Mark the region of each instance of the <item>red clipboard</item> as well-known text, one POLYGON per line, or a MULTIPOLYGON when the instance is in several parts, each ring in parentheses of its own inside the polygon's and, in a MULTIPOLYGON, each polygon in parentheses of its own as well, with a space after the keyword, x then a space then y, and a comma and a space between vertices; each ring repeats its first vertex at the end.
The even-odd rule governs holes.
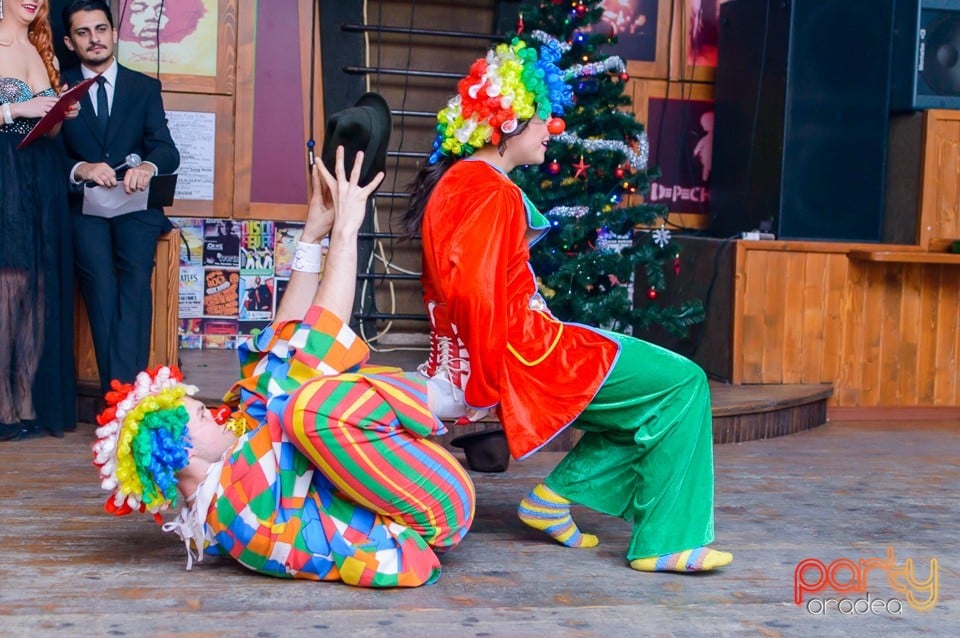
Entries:
POLYGON ((92 84, 101 74, 88 78, 61 94, 58 100, 48 113, 44 115, 18 145, 17 150, 21 149, 43 135, 47 133, 58 123, 64 120, 67 109, 79 101, 92 84))

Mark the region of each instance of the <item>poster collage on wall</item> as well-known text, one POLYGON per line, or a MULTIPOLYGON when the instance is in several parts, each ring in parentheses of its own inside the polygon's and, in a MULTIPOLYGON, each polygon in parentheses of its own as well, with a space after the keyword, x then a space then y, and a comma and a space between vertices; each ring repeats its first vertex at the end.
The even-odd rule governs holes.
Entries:
POLYGON ((302 223, 285 222, 177 217, 171 219, 179 228, 181 234, 180 257, 179 322, 180 347, 186 349, 234 349, 271 322, 291 274, 291 263, 302 228, 302 223))

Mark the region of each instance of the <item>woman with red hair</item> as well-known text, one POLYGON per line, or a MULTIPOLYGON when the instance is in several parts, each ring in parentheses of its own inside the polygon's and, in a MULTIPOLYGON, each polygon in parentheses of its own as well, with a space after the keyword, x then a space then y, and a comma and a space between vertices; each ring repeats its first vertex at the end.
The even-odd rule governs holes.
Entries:
MULTIPOLYGON (((58 436, 75 427, 75 390, 72 335, 73 331, 72 253, 67 212, 65 185, 60 167, 60 150, 55 139, 60 126, 20 150, 16 148, 41 117, 53 108, 60 84, 57 62, 53 52, 48 0, 0 0, 0 211, 0 234, 5 244, 0 256, 0 440, 20 439, 47 434, 58 436)), ((66 116, 75 117, 80 107, 75 104, 66 116)))

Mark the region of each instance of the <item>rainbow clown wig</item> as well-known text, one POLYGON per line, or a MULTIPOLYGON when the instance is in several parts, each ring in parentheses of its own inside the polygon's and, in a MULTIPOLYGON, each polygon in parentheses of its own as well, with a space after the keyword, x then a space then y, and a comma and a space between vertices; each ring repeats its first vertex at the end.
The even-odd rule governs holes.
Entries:
POLYGON ((438 114, 437 135, 428 164, 436 164, 442 156, 458 158, 467 156, 488 142, 498 146, 503 135, 514 132, 520 123, 537 116, 546 121, 553 115, 559 116, 573 104, 573 91, 566 83, 565 73, 556 65, 563 53, 569 46, 538 30, 531 35, 542 44, 538 47, 530 46, 523 40, 515 37, 510 44, 500 44, 472 64, 469 74, 458 82, 458 92, 438 114))
POLYGON ((107 408, 98 416, 97 441, 93 444, 94 465, 99 467, 102 488, 111 493, 105 504, 106 511, 116 515, 150 511, 160 523, 159 513, 177 503, 177 479, 174 473, 187 466, 190 443, 187 427, 189 416, 182 397, 195 394, 198 388, 183 383, 183 375, 177 367, 160 367, 139 373, 134 384, 121 384, 115 380, 111 383, 112 390, 106 394, 107 408))

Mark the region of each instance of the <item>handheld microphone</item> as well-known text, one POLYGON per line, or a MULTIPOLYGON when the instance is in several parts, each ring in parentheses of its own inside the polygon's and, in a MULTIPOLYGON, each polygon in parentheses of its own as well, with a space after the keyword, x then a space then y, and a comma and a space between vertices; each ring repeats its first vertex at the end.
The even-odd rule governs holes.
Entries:
POLYGON ((129 153, 125 158, 124 162, 118 165, 113 167, 113 170, 118 171, 127 168, 133 168, 138 166, 142 164, 143 162, 142 158, 136 153, 129 153))
MULTIPOLYGON (((133 168, 142 164, 143 162, 142 158, 136 153, 130 153, 125 157, 124 162, 116 166, 112 167, 115 172, 128 168, 133 168)), ((92 188, 98 186, 96 182, 91 180, 87 180, 82 183, 86 188, 92 188)))

